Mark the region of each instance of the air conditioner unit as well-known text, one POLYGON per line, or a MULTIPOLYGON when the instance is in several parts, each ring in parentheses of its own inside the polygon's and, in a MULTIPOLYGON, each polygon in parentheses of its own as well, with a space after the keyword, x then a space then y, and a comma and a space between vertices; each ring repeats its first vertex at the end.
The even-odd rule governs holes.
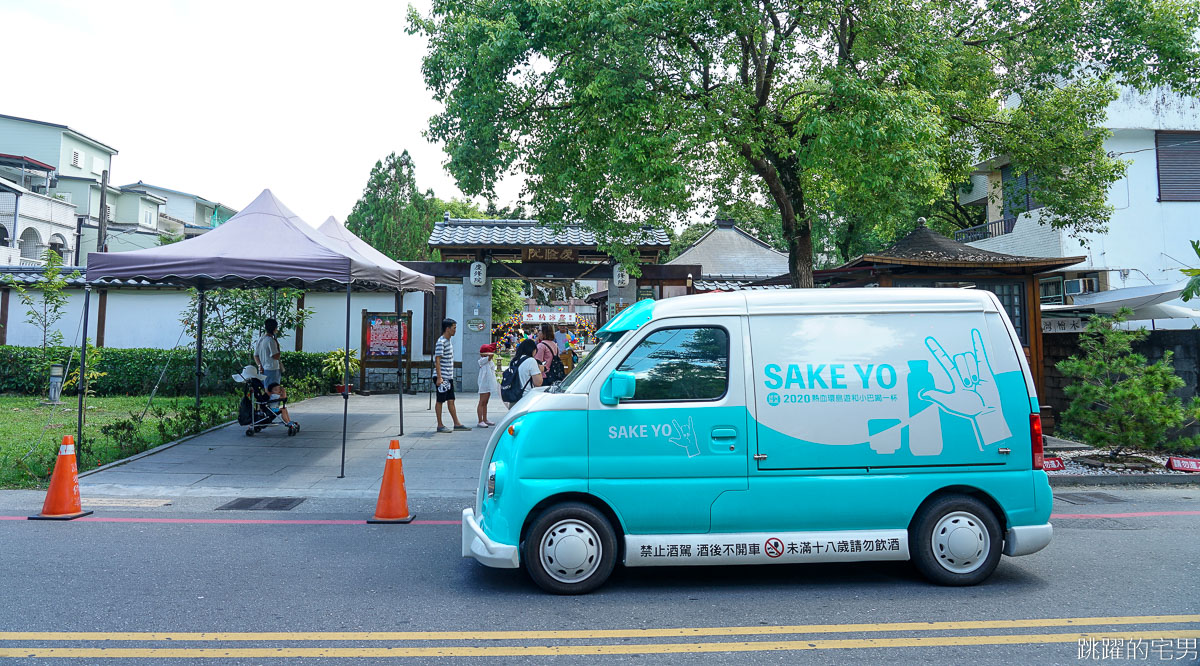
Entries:
POLYGON ((1098 282, 1097 278, 1079 278, 1081 279, 1064 280, 1064 293, 1069 296, 1084 294, 1098 291, 1098 282))

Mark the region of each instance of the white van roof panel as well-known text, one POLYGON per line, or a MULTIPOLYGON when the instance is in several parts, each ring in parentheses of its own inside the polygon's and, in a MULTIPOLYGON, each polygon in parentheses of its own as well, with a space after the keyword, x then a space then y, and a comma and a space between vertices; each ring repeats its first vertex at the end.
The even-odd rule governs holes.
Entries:
POLYGON ((866 313, 957 312, 999 312, 998 303, 989 291, 976 289, 933 288, 821 288, 698 294, 669 298, 656 302, 653 309, 653 319, 682 316, 708 316, 754 314, 843 314, 866 313))

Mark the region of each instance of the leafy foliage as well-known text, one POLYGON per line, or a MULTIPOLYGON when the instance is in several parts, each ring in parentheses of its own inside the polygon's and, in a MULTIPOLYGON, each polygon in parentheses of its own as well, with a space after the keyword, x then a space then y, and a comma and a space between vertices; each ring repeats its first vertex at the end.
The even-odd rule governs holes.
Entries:
POLYGON ((1103 0, 1099 2, 926 0, 910 4, 855 0, 816 4, 787 0, 624 0, 545 2, 522 0, 434 0, 428 17, 410 9, 409 31, 429 37, 423 77, 445 110, 431 119, 429 136, 446 144, 449 170, 467 195, 491 195, 505 173, 524 172, 529 202, 544 220, 582 223, 597 232, 603 247, 626 264, 634 263, 629 234, 645 223, 672 227, 698 205, 712 210, 732 202, 769 203, 777 213, 794 286, 811 286, 815 253, 846 253, 867 238, 894 238, 968 177, 980 156, 1003 156, 1035 182, 1044 222, 1073 231, 1097 230, 1109 219, 1105 193, 1125 167, 1104 151, 1103 117, 1119 83, 1142 91, 1164 84, 1188 95, 1198 92, 1200 6, 1190 0, 1103 0), (813 236, 837 232, 831 242, 813 236))
POLYGON ((507 279, 492 279, 491 284, 491 292, 492 322, 498 322, 507 321, 512 314, 523 309, 524 305, 524 298, 522 294, 523 281, 507 279))
POLYGON ((62 275, 62 259, 55 251, 47 250, 44 255, 45 265, 40 283, 32 289, 17 281, 10 275, 4 276, 4 281, 17 295, 22 304, 27 308, 25 321, 41 330, 42 340, 39 354, 32 361, 35 365, 40 384, 48 384, 48 368, 55 363, 60 363, 63 357, 54 353, 54 348, 62 346, 63 335, 56 325, 63 315, 63 310, 70 299, 65 290, 68 278, 75 279, 80 276, 77 270, 66 276, 62 275))
MULTIPOLYGON (((346 365, 345 348, 339 348, 324 355, 322 361, 322 372, 333 384, 339 384, 345 379, 346 365)), ((349 374, 352 383, 355 379, 361 368, 357 350, 351 349, 349 353, 349 374)))
MULTIPOLYGON (((99 362, 89 353, 88 371, 90 395, 148 395, 162 376, 162 382, 158 389, 158 395, 174 396, 191 395, 194 390, 195 353, 188 349, 138 349, 102 348, 99 362)), ((46 376, 39 373, 33 362, 40 354, 40 347, 0 346, 0 392, 27 395, 42 395, 46 376)), ((205 352, 208 371, 200 388, 206 395, 223 394, 229 391, 232 373, 217 372, 216 368, 239 368, 251 362, 247 351, 232 355, 221 351, 205 352)), ((289 388, 306 377, 322 377, 325 354, 285 351, 280 354, 289 388)), ((78 348, 54 347, 48 353, 57 358, 70 359, 71 368, 78 368, 79 360, 78 348)))
MULTIPOLYGON (((267 317, 276 319, 278 324, 277 339, 286 339, 289 332, 303 325, 311 315, 311 310, 296 308, 297 299, 305 292, 297 289, 285 288, 276 290, 264 289, 214 289, 205 291, 204 354, 207 368, 224 379, 253 361, 253 346, 263 332, 263 323, 267 317)), ((196 333, 198 298, 193 289, 189 305, 181 314, 180 322, 185 333, 194 339, 196 333)), ((285 363, 283 367, 289 374, 292 370, 285 363)), ((195 355, 193 342, 191 354, 195 355)))
MULTIPOLYGON (((1182 299, 1186 302, 1200 295, 1200 268, 1186 268, 1181 270, 1189 279, 1184 288, 1181 294, 1182 299)), ((1200 241, 1192 241, 1191 245, 1198 258, 1200 258, 1200 241)))
POLYGON ((1186 383, 1175 374, 1172 351, 1166 351, 1160 362, 1149 364, 1145 356, 1132 352, 1132 345, 1148 336, 1147 330, 1124 330, 1116 326, 1133 314, 1130 309, 1122 309, 1113 317, 1092 317, 1080 339, 1082 355, 1061 361, 1056 366, 1059 371, 1077 381, 1064 389, 1072 404, 1061 416, 1062 433, 1098 447, 1109 447, 1114 457, 1136 449, 1176 449, 1193 447, 1197 442, 1186 439, 1170 440, 1181 429, 1191 425, 1200 419, 1200 398, 1192 398, 1187 405, 1174 393, 1186 383))
POLYGON ((394 152, 375 164, 361 197, 346 220, 346 228, 383 253, 396 260, 437 260, 437 253, 429 249, 427 242, 437 217, 441 213, 434 204, 435 197, 430 189, 420 193, 416 184, 414 163, 406 150, 397 156, 394 152))
MULTIPOLYGON (((83 386, 87 396, 92 397, 96 395, 95 384, 109 373, 99 370, 103 365, 103 350, 93 345, 89 337, 85 342, 87 350, 87 358, 88 366, 85 373, 83 386)), ((63 383, 63 391, 68 391, 78 384, 80 376, 80 364, 75 364, 63 383)))

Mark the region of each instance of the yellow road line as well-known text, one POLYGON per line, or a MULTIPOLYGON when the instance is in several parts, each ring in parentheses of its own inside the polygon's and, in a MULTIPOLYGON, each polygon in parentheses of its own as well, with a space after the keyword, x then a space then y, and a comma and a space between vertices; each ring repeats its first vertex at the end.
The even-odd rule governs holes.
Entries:
POLYGON ((383 641, 492 640, 647 638, 722 636, 758 636, 788 634, 875 632, 894 631, 947 631, 958 630, 1116 625, 1200 623, 1200 615, 1156 615, 1152 616, 1130 616, 934 622, 915 622, 855 624, 759 626, 596 630, 347 632, 0 632, 0 641, 243 641, 383 641))
POLYGON ((530 646, 462 646, 389 648, 367 647, 326 647, 302 648, 286 647, 252 648, 0 648, 0 658, 161 658, 170 659, 193 658, 246 658, 250 659, 308 657, 342 658, 471 657, 511 657, 589 655, 748 652, 850 649, 1076 643, 1081 640, 1123 639, 1137 640, 1200 638, 1200 631, 1145 631, 1122 634, 1104 633, 1066 633, 932 637, 837 639, 786 641, 597 645, 530 646))

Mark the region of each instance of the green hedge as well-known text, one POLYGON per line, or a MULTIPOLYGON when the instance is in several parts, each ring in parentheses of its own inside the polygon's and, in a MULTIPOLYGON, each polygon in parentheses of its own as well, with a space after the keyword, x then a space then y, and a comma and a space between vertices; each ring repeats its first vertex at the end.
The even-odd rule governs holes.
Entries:
MULTIPOLYGON (((195 362, 194 351, 187 349, 131 349, 105 348, 100 350, 101 362, 93 368, 108 373, 93 384, 92 389, 98 395, 147 395, 167 368, 157 393, 167 396, 189 395, 194 392, 195 362)), ((41 351, 40 347, 0 346, 0 393, 13 393, 25 395, 39 395, 46 391, 47 378, 36 369, 41 351)), ((201 387, 203 394, 227 394, 234 383, 230 376, 254 360, 249 353, 206 352, 204 362, 206 375, 201 387)), ((287 383, 307 377, 320 377, 324 354, 284 351, 281 356, 287 383)), ((79 350, 56 346, 49 351, 54 362, 66 362, 69 357, 72 371, 79 366, 79 350)))

